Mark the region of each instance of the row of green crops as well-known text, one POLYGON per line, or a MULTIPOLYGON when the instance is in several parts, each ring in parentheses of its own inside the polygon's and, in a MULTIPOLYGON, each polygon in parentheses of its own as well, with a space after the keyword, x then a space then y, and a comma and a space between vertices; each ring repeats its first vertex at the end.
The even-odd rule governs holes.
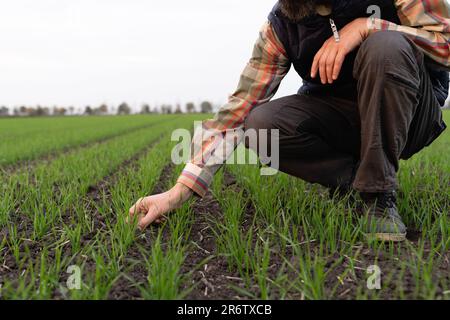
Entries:
MULTIPOLYGON (((173 185, 184 165, 172 166, 170 159, 174 144, 170 139, 171 131, 177 128, 192 129, 192 123, 199 115, 188 116, 153 116, 105 118, 73 118, 90 121, 85 126, 112 119, 124 119, 131 121, 120 129, 109 121, 111 128, 108 140, 85 137, 74 144, 79 147, 26 167, 19 164, 14 171, 0 173, 0 299, 106 299, 120 296, 149 299, 183 299, 203 284, 194 282, 194 274, 207 270, 224 270, 211 265, 218 263, 214 256, 220 256, 234 279, 225 289, 234 291, 236 296, 253 299, 300 299, 435 298, 450 299, 449 253, 450 249, 450 136, 448 132, 428 149, 401 165, 400 177, 399 208, 412 236, 411 240, 402 244, 366 243, 358 227, 361 222, 348 199, 330 199, 325 188, 310 185, 281 173, 274 176, 261 176, 259 166, 230 165, 216 175, 211 192, 220 207, 219 213, 216 205, 206 209, 209 200, 199 205, 209 213, 200 221, 213 231, 215 249, 195 267, 186 259, 202 249, 194 245, 192 228, 200 219, 192 201, 170 215, 166 223, 143 232, 137 231, 134 224, 125 223, 129 208, 139 197, 166 189, 173 185), (382 290, 367 289, 368 269, 372 265, 380 266, 382 273, 382 290), (66 286, 73 267, 79 268, 82 282, 79 289, 71 290, 66 286)), ((56 150, 42 144, 41 155, 68 147, 62 142, 56 150)), ((39 138, 37 119, 18 119, 29 120, 39 138)), ((33 158, 37 155, 22 157, 18 151, 17 159, 33 158)), ((50 119, 40 119, 45 127, 50 119)), ((0 127, 0 134, 9 131, 0 127)))
POLYGON ((22 118, 0 119, 0 166, 11 164, 19 160, 29 160, 53 152, 93 142, 97 140, 118 136, 129 131, 149 126, 176 116, 161 116, 155 115, 153 116, 91 117, 36 118, 22 118))
POLYGON ((217 222, 217 240, 220 253, 226 257, 230 268, 237 271, 246 284, 247 292, 240 291, 252 298, 303 298, 312 299, 337 298, 343 291, 347 297, 360 298, 449 298, 450 279, 448 273, 448 255, 450 247, 450 174, 448 158, 442 155, 450 152, 448 135, 444 135, 435 145, 408 162, 403 162, 399 176, 401 185, 399 204, 400 210, 412 233, 420 233, 419 239, 399 245, 374 243, 366 243, 358 227, 363 222, 346 199, 331 199, 323 188, 309 185, 299 180, 281 173, 274 176, 261 176, 259 167, 247 165, 230 166, 226 168, 237 178, 241 191, 221 189, 220 182, 213 191, 221 204, 227 223, 217 222), (380 264, 383 274, 383 290, 367 290, 367 267, 380 264), (248 200, 253 205, 255 215, 247 231, 243 225, 248 200), (407 274, 409 281, 402 282, 407 274), (349 293, 343 290, 351 286, 349 293))
MULTIPOLYGON (((142 234, 136 233, 135 225, 127 223, 125 217, 131 203, 141 196, 151 193, 159 179, 163 169, 169 161, 169 157, 173 144, 164 140, 138 161, 135 167, 131 167, 124 171, 110 189, 111 198, 104 196, 97 206, 97 210, 105 219, 105 227, 97 232, 94 243, 86 254, 95 261, 95 273, 84 272, 87 276, 84 280, 84 285, 80 291, 71 291, 71 298, 84 299, 107 299, 120 277, 127 278, 128 284, 138 289, 142 298, 149 299, 172 299, 181 298, 183 294, 180 290, 183 278, 180 269, 185 257, 186 243, 192 218, 189 206, 185 206, 174 213, 168 223, 157 229, 151 228, 142 234), (134 279, 127 274, 130 268, 137 265, 145 271, 145 281, 134 279), (140 253, 138 261, 135 257, 129 257, 128 253, 132 248, 135 253, 137 248, 140 253), (138 242, 143 237, 148 238, 144 246, 138 242), (167 232, 170 236, 162 239, 167 232), (126 213, 121 215, 116 213, 126 213)), ((181 166, 172 175, 175 179, 180 172, 181 166)), ((170 187, 169 182, 163 187, 170 187)))
MULTIPOLYGON (((178 128, 191 128, 194 117, 164 118, 164 122, 115 138, 110 141, 65 154, 49 163, 38 164, 32 172, 19 171, 3 180, 2 190, 7 196, 1 207, 3 226, 0 250, 9 252, 15 260, 16 269, 10 272, 9 276, 0 276, 3 287, 2 294, 5 298, 84 298, 105 299, 118 277, 124 274, 127 251, 136 241, 139 234, 135 232, 135 225, 124 223, 129 207, 138 197, 151 193, 163 168, 169 163, 171 150, 174 145, 170 140, 171 131, 178 128), (81 290, 66 290, 63 278, 70 265, 80 266, 83 277, 81 290), (111 179, 107 188, 100 187, 95 199, 89 195, 90 188, 107 176, 111 179), (123 162, 136 156, 140 156, 122 167, 123 162), (30 221, 26 228, 19 227, 23 221, 30 221), (21 276, 13 277, 15 272, 21 276)), ((144 254, 141 262, 148 268, 149 283, 139 283, 142 297, 165 298, 175 298, 181 296, 180 288, 182 276, 179 272, 187 245, 183 239, 188 236, 191 219, 189 204, 177 212, 167 225, 158 231, 151 248, 141 248, 144 254), (167 228, 171 235, 168 242, 162 240, 162 235, 167 228)), ((179 166, 173 175, 172 183, 183 167, 179 166)))
POLYGON ((90 186, 110 172, 123 161, 131 157, 137 152, 159 138, 167 129, 167 125, 163 123, 156 126, 136 131, 119 137, 105 143, 96 144, 90 147, 65 154, 51 162, 38 164, 32 171, 26 169, 18 171, 12 175, 2 174, 2 190, 6 201, 2 201, 0 216, 0 225, 6 224, 11 214, 28 216, 36 222, 35 236, 41 235, 51 223, 55 223, 76 200, 87 191, 90 186))

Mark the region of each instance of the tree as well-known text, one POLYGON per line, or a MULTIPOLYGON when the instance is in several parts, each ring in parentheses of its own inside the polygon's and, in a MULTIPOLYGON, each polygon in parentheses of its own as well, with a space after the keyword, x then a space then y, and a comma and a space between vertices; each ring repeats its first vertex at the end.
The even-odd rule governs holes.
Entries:
POLYGON ((28 116, 48 116, 50 113, 50 109, 47 107, 42 107, 38 105, 36 109, 32 108, 27 108, 27 112, 28 116))
POLYGON ((147 104, 143 104, 141 108, 141 114, 150 114, 151 112, 150 106, 147 104))
POLYGON ((188 113, 193 113, 197 110, 195 110, 195 106, 194 103, 190 102, 186 104, 186 109, 188 113))
POLYGON ((213 107, 211 103, 207 101, 205 101, 201 103, 201 113, 212 113, 213 109, 213 107))
POLYGON ((48 116, 50 113, 50 109, 46 107, 44 107, 38 106, 36 110, 36 111, 35 115, 38 116, 48 116))
POLYGON ((93 115, 93 111, 91 107, 90 106, 86 106, 85 109, 84 114, 87 115, 93 115))
POLYGON ((164 114, 170 114, 174 113, 172 111, 172 107, 171 105, 167 105, 165 104, 161 106, 161 112, 164 114))
POLYGON ((19 115, 21 116, 25 116, 29 114, 28 109, 26 106, 21 106, 19 109, 19 115))
POLYGON ((3 106, 0 109, 0 116, 8 116, 9 114, 9 109, 7 107, 3 106))
POLYGON ((175 114, 181 114, 182 112, 180 104, 177 104, 175 111, 175 114))
MULTIPOLYGON (((26 107, 25 117, 26 116, 36 116, 37 112, 36 109, 35 109, 31 107, 26 107)), ((21 110, 23 110, 22 108, 21 106, 21 110)), ((40 108, 40 106, 37 107, 40 108)))
POLYGON ((131 109, 128 105, 128 104, 124 102, 125 103, 123 103, 119 105, 117 114, 120 115, 129 115, 131 113, 131 109))
POLYGON ((108 106, 106 104, 102 104, 102 106, 101 104, 97 110, 97 113, 100 115, 104 115, 108 114, 108 106))
POLYGON ((53 109, 53 115, 58 116, 62 116, 66 115, 67 111, 67 109, 62 107, 61 108, 55 107, 53 109))

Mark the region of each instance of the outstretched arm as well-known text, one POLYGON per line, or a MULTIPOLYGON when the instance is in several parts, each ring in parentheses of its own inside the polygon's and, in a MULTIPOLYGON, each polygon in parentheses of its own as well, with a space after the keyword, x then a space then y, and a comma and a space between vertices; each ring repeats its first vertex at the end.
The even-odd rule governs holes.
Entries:
POLYGON ((268 21, 262 28, 257 41, 254 47, 252 57, 241 75, 237 90, 230 97, 228 103, 221 108, 213 119, 204 121, 200 129, 196 130, 192 144, 192 157, 180 176, 175 186, 168 192, 140 199, 130 210, 130 215, 140 214, 139 227, 144 228, 154 222, 158 222, 166 213, 179 207, 191 197, 194 193, 201 197, 205 195, 212 181, 214 175, 226 161, 243 138, 242 129, 244 121, 251 109, 270 100, 275 94, 282 80, 289 70, 290 62, 281 43, 275 33, 271 25, 268 21))

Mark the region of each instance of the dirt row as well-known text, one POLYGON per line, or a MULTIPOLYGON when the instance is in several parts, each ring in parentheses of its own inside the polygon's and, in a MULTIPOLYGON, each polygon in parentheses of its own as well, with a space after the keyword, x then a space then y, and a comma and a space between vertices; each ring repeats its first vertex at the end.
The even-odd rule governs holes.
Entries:
MULTIPOLYGON (((184 274, 191 274, 190 281, 185 283, 183 289, 194 288, 188 293, 187 299, 243 299, 248 298, 239 294, 229 286, 244 288, 257 297, 259 293, 258 286, 246 287, 238 273, 230 270, 226 258, 218 254, 213 230, 215 221, 226 223, 221 206, 210 192, 205 197, 196 201, 193 207, 195 217, 189 238, 190 247, 181 271, 184 274)), ((394 279, 389 289, 382 292, 381 297, 387 299, 396 297, 394 292, 401 283, 406 298, 415 296, 415 280, 411 272, 401 273, 399 264, 386 253, 376 253, 363 244, 354 248, 355 259, 336 253, 328 257, 325 265, 327 290, 337 287, 336 292, 327 292, 337 299, 352 299, 356 297, 357 289, 363 287, 367 278, 366 269, 376 261, 378 266, 385 271, 384 275, 393 274, 394 279), (342 277, 344 270, 352 264, 357 266, 354 274, 348 274, 342 277), (339 266, 333 266, 337 261, 341 261, 339 266)), ((153 226, 137 237, 136 244, 131 247, 125 260, 125 267, 121 276, 114 284, 109 294, 109 299, 140 299, 140 292, 137 285, 147 282, 147 272, 142 254, 149 253, 152 242, 158 230, 159 226, 153 226), (147 248, 143 253, 139 248, 147 248)), ((111 197, 110 189, 125 171, 136 166, 139 159, 151 149, 152 144, 125 161, 110 175, 91 187, 85 197, 86 209, 94 218, 94 231, 83 236, 82 246, 88 246, 105 227, 103 217, 96 208, 103 200, 111 197)), ((19 277, 21 273, 10 251, 0 252, 3 257, 3 265, 0 265, 0 282, 6 278, 13 279, 19 277)), ((21 253, 27 248, 30 252, 32 263, 38 263, 43 246, 52 244, 59 239, 50 236, 37 243, 26 241, 22 242, 21 253)), ((450 255, 446 254, 439 259, 433 281, 442 281, 450 283, 450 255)), ((174 167, 169 163, 163 170, 153 193, 159 193, 166 190, 167 182, 171 180, 174 167)), ((271 275, 276 274, 284 264, 284 257, 278 254, 278 248, 273 248, 269 270, 271 275)), ((252 222, 256 210, 249 200, 242 227, 245 233, 253 227, 252 222)), ((225 170, 223 188, 246 193, 230 173, 225 170)), ((18 232, 26 236, 32 228, 32 221, 17 214, 18 232)), ((407 256, 407 244, 397 244, 395 250, 401 250, 405 259, 412 261, 417 257, 407 256)), ((412 244, 417 245, 421 233, 413 231, 408 238, 412 244)), ((286 298, 293 299, 305 299, 301 292, 293 292, 286 298)), ((163 228, 163 242, 167 242, 170 237, 170 228, 163 228)), ((88 259, 85 261, 87 270, 95 270, 95 262, 88 259)), ((8 230, 4 227, 0 232, 0 239, 7 235, 8 230)), ((57 289, 53 298, 62 299, 63 295, 57 289)), ((311 243, 309 250, 320 250, 316 244, 311 243)), ((291 271, 286 271, 288 276, 294 279, 297 275, 291 271)), ((70 225, 70 215, 66 215, 63 222, 70 225)), ((68 245, 64 249, 64 254, 70 255, 70 249, 68 245)), ((278 298, 277 292, 273 288, 271 298, 278 298)), ((292 252, 288 249, 284 254, 288 259, 292 252)), ((425 243, 425 249, 430 255, 429 245, 425 243)), ((444 295, 443 287, 437 295, 444 295)), ((295 267, 295 256, 290 260, 295 267)), ((66 274, 62 273, 61 280, 65 280, 66 274)), ((257 232, 253 232, 256 243, 257 232)))
MULTIPOLYGON (((189 237, 190 248, 181 270, 181 274, 191 274, 190 281, 185 283, 183 289, 192 289, 186 299, 247 299, 231 287, 243 288, 254 297, 260 296, 259 288, 254 280, 250 286, 246 286, 237 271, 230 270, 226 258, 220 255, 217 250, 214 232, 215 222, 225 223, 222 208, 211 192, 196 201, 193 206, 195 218, 189 237)), ((406 298, 414 298, 416 293, 416 283, 411 270, 401 272, 400 264, 385 251, 376 253, 363 242, 354 247, 352 256, 343 256, 338 253, 325 257, 325 295, 336 299, 353 299, 357 297, 358 290, 365 289, 367 277, 367 267, 376 263, 382 270, 382 276, 390 280, 389 290, 374 293, 385 299, 398 298, 399 285, 406 298), (345 274, 344 271, 352 265, 356 266, 354 273, 345 274)), ((135 261, 143 261, 142 253, 150 253, 151 245, 159 226, 153 226, 137 239, 136 245, 130 248, 126 261, 127 266, 123 275, 114 285, 109 295, 109 299, 140 299, 140 293, 136 285, 145 283, 148 271, 143 264, 135 261), (147 249, 140 252, 139 247, 147 249)), ((290 282, 299 278, 295 270, 285 269, 285 259, 289 259, 294 268, 299 267, 291 249, 286 247, 282 257, 280 249, 276 244, 272 249, 268 275, 274 275, 281 271, 285 272, 290 282)), ((433 282, 450 283, 450 254, 444 254, 436 263, 433 282)), ((256 210, 250 200, 245 210, 242 228, 244 234, 254 227, 253 245, 257 242, 258 226, 252 223, 256 210)), ((169 164, 164 169, 154 190, 154 194, 166 191, 167 183, 172 177, 173 166, 169 164)), ((225 170, 223 188, 243 192, 245 198, 251 198, 229 172, 225 170)), ((400 259, 413 262, 418 258, 411 255, 406 243, 394 244, 396 252, 401 252, 400 259)), ((420 232, 412 229, 409 234, 410 244, 419 245, 420 232)), ((293 290, 285 297, 289 299, 305 299, 304 294, 297 290, 293 290)), ((312 242, 304 248, 317 253, 320 249, 318 243, 312 242)), ((167 242, 170 236, 169 228, 164 228, 163 233, 163 242, 167 242)), ((280 294, 276 288, 271 288, 271 298, 280 298, 280 294)), ((426 255, 432 254, 429 244, 425 244, 426 255)), ((444 295, 444 288, 440 287, 438 295, 444 295)), ((316 272, 314 268, 309 271, 312 275, 316 272)))
MULTIPOLYGON (((389 246, 377 253, 364 242, 360 242, 352 248, 353 253, 348 255, 336 253, 324 257, 325 285, 325 295, 333 299, 355 299, 358 295, 358 290, 362 290, 370 296, 375 296, 385 299, 398 299, 400 290, 406 299, 416 299, 418 292, 418 283, 411 269, 416 264, 422 269, 428 267, 410 250, 410 246, 424 246, 424 256, 421 260, 426 261, 430 256, 434 257, 433 275, 431 281, 439 285, 436 295, 448 300, 448 287, 450 283, 450 252, 439 253, 433 252, 429 242, 421 243, 421 231, 410 229, 408 235, 408 242, 392 244, 394 252, 399 258, 391 257, 389 246), (366 291, 368 277, 367 268, 376 264, 381 270, 382 283, 386 280, 387 287, 380 291, 366 291), (410 266, 403 270, 399 261, 408 261, 410 266), (345 272, 354 266, 354 272, 345 272)), ((271 277, 282 271, 288 278, 287 285, 299 279, 296 269, 300 271, 297 258, 290 248, 280 248, 277 243, 272 245, 268 273, 271 277), (285 262, 287 258, 294 269, 286 268, 285 262)), ((258 238, 258 228, 265 225, 252 225, 252 221, 256 211, 250 200, 246 207, 245 218, 242 227, 245 233, 253 227, 253 248, 258 238)), ((202 291, 207 292, 206 287, 217 282, 221 285, 224 278, 216 275, 214 271, 210 274, 213 280, 206 279, 202 280, 206 273, 202 271, 197 278, 206 284, 192 293, 192 298, 202 298, 202 291)), ((230 188, 238 193, 243 192, 246 199, 252 198, 236 181, 232 175, 225 170, 224 188, 230 188)), ((210 195, 205 198, 206 202, 199 212, 204 212, 204 217, 220 208, 217 202, 210 195)), ((297 289, 289 290, 286 299, 306 299, 305 295, 297 289)), ((321 252, 320 244, 312 240, 303 248, 313 253, 321 252)), ((255 297, 259 297, 259 289, 254 279, 252 284, 244 289, 255 297)), ((281 297, 280 292, 276 287, 272 287, 270 291, 271 298, 277 299, 281 297)), ((218 264, 223 264, 223 271, 228 269, 224 257, 217 257, 218 264)), ((225 277, 224 286, 231 283, 235 286, 243 285, 243 283, 232 283, 229 277, 225 277)), ((200 261, 204 250, 200 250, 192 254, 200 261)), ((313 276, 316 272, 314 265, 313 265, 309 273, 313 276)), ((233 298, 245 298, 237 296, 233 290, 225 293, 234 294, 233 298)), ((215 269, 217 264, 208 263, 208 268, 215 269)), ((424 286, 425 279, 419 279, 419 286, 424 286)), ((221 298, 221 296, 212 295, 207 298, 221 298)), ((230 278, 235 279, 239 276, 235 274, 230 278)), ((196 228, 202 230, 201 224, 196 228)), ((230 298, 229 294, 224 298, 230 298)))
MULTIPOLYGON (((193 272, 192 283, 187 285, 195 284, 194 288, 187 297, 189 299, 242 299, 246 298, 237 293, 231 286, 239 288, 245 288, 245 284, 236 271, 231 271, 225 258, 217 252, 217 248, 213 228, 215 228, 215 223, 226 223, 222 209, 220 205, 210 191, 206 196, 195 203, 193 208, 196 219, 190 234, 191 250, 189 251, 181 272, 193 272)), ((224 170, 224 181, 223 188, 236 188, 238 187, 234 178, 230 173, 224 170)), ((247 210, 242 227, 246 230, 250 227, 252 218, 252 213, 247 210)))
MULTIPOLYGON (((220 299, 239 298, 234 290, 230 289, 228 285, 232 284, 239 287, 243 285, 237 274, 229 271, 227 263, 224 257, 218 255, 214 235, 212 221, 223 220, 223 213, 217 201, 210 192, 203 198, 195 201, 192 208, 194 215, 194 219, 189 237, 189 248, 183 265, 180 271, 182 275, 190 275, 180 291, 189 290, 186 299, 196 300, 201 299, 220 299)), ((136 241, 136 245, 131 247, 125 260, 127 265, 124 273, 114 285, 109 295, 109 299, 140 299, 140 293, 137 287, 147 281, 147 270, 143 262, 143 254, 150 254, 152 241, 161 226, 153 225, 146 230, 136 241)), ((165 167, 153 192, 155 194, 166 191, 167 183, 172 178, 174 166, 170 164, 165 167)), ((168 242, 171 235, 169 228, 163 228, 162 233, 162 243, 168 242)))
MULTIPOLYGON (((140 158, 146 154, 157 144, 161 137, 159 137, 153 142, 111 170, 111 174, 106 176, 100 181, 94 185, 90 186, 87 193, 82 200, 85 204, 86 210, 93 218, 94 224, 94 229, 92 232, 82 235, 81 244, 82 247, 88 247, 100 230, 105 228, 104 217, 98 212, 97 207, 103 199, 103 195, 107 198, 111 197, 109 189, 126 170, 137 165, 140 158)), ((33 222, 29 215, 22 214, 19 206, 12 217, 12 224, 16 225, 18 237, 24 239, 19 246, 21 258, 29 255, 27 258, 28 264, 39 265, 41 254, 44 247, 53 247, 60 242, 58 236, 55 232, 50 233, 38 241, 32 241, 31 236, 33 229, 33 222)), ((0 276, 0 283, 7 279, 11 281, 17 280, 24 271, 17 263, 10 249, 6 246, 1 253, 0 276)), ((74 227, 74 223, 71 220, 70 208, 62 217, 61 225, 58 229, 63 225, 74 227)), ((72 255, 69 242, 62 245, 63 255, 68 257, 72 255)), ((9 231, 8 226, 4 226, 0 231, 0 239, 9 238, 9 231)), ((50 249, 48 259, 50 264, 55 259, 54 251, 50 249)), ((63 298, 62 293, 57 290, 54 294, 54 299, 63 298)), ((68 276, 66 272, 62 272, 60 281, 64 282, 68 276)), ((55 189, 55 196, 59 193, 59 189, 55 189)), ((89 266, 93 261, 85 261, 89 266)))
MULTIPOLYGON (((109 293, 109 299, 120 300, 139 299, 141 295, 138 286, 146 282, 147 276, 147 271, 142 254, 139 247, 150 249, 152 241, 156 235, 158 226, 150 226, 136 239, 136 243, 130 247, 124 260, 124 271, 114 284, 109 293), (139 264, 135 262, 139 260, 139 264)), ((164 167, 160 175, 160 177, 154 188, 153 194, 163 192, 169 178, 171 178, 174 165, 170 163, 164 167)), ((163 231, 163 241, 166 242, 169 236, 167 227, 163 231)))
MULTIPOLYGON (((112 171, 113 173, 105 177, 96 184, 89 187, 86 195, 83 200, 85 204, 86 211, 92 218, 94 227, 92 231, 83 235, 82 234, 81 245, 83 247, 89 247, 96 238, 101 232, 106 230, 105 217, 98 211, 98 207, 101 206, 104 201, 112 201, 111 189, 116 183, 120 177, 130 170, 137 170, 138 164, 142 157, 146 156, 158 143, 162 137, 161 135, 160 137, 146 147, 135 154, 130 158, 124 161, 112 171)), ((82 255, 78 257, 77 264, 84 264, 84 274, 95 273, 96 267, 95 261, 90 257, 82 255)), ((55 298, 63 298, 62 292, 57 291, 55 294, 55 298)), ((61 276, 61 281, 66 281, 68 276, 65 272, 61 276)), ((105 243, 107 250, 111 249, 111 243, 105 243)), ((66 223, 69 223, 70 216, 66 214, 66 223)), ((113 224, 116 219, 115 215, 111 221, 113 224)))

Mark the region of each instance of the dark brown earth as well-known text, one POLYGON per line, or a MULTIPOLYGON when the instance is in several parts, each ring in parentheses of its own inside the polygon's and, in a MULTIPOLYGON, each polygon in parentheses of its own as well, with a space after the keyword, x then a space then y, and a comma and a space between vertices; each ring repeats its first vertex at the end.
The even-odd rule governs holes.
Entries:
MULTIPOLYGON (((186 299, 194 300, 207 299, 243 299, 229 285, 244 288, 244 284, 237 272, 230 272, 226 259, 217 253, 213 229, 214 221, 220 221, 224 218, 219 204, 212 194, 208 193, 205 197, 196 201, 193 206, 195 219, 193 223, 189 238, 190 245, 181 272, 184 276, 191 273, 192 277, 187 277, 191 282, 186 281, 181 290, 188 292, 186 299)), ((127 264, 126 271, 114 285, 109 295, 109 299, 140 299, 140 294, 138 286, 146 282, 147 270, 142 263, 135 263, 144 259, 143 254, 151 254, 146 248, 150 248, 152 240, 155 236, 157 226, 153 226, 137 239, 136 246, 131 247, 126 258, 127 264), (141 252, 139 247, 144 248, 141 252)), ((173 166, 169 164, 164 170, 155 188, 153 194, 164 192, 171 177, 173 166)), ((235 185, 235 179, 230 175, 226 173, 225 186, 235 185)), ((169 228, 163 228, 163 242, 167 241, 170 234, 169 228)), ((249 227, 248 222, 252 219, 245 219, 244 228, 249 227)))
MULTIPOLYGON (((125 259, 125 266, 124 271, 114 284, 109 293, 109 299, 121 300, 140 299, 141 295, 139 288, 142 285, 147 281, 147 270, 141 250, 149 254, 149 249, 151 246, 152 239, 156 238, 158 226, 151 226, 144 231, 137 237, 135 245, 129 248, 128 253, 125 259)), ((171 162, 163 168, 159 179, 153 191, 153 194, 164 192, 166 188, 167 182, 171 178, 174 166, 171 162)), ((164 228, 162 236, 163 238, 163 242, 165 242, 169 236, 168 228, 164 228)))
MULTIPOLYGON (((93 217, 94 227, 92 231, 86 234, 82 235, 81 244, 82 247, 87 247, 94 240, 96 235, 102 230, 106 229, 105 218, 98 210, 98 206, 105 201, 111 201, 112 197, 111 193, 111 189, 117 181, 126 171, 136 169, 139 161, 145 155, 157 144, 161 137, 159 137, 152 143, 128 159, 123 162, 115 169, 113 174, 107 176, 95 185, 90 186, 84 200, 86 204, 86 211, 93 217)), ((80 263, 84 263, 84 273, 87 274, 95 272, 96 266, 95 261, 88 257, 78 257, 80 263)), ((111 243, 106 243, 107 250, 111 249, 111 243)), ((66 273, 61 274, 63 282, 65 281, 66 273)), ((133 287, 132 285, 128 287, 132 293, 133 287)), ((111 222, 114 223, 115 219, 114 216, 111 222)))
MULTIPOLYGON (((243 281, 239 276, 238 272, 231 272, 225 257, 221 256, 217 251, 214 232, 212 229, 215 223, 226 223, 223 218, 223 212, 218 202, 210 192, 205 197, 196 202, 193 209, 196 217, 195 222, 191 231, 190 240, 192 245, 190 250, 183 265, 182 272, 193 272, 192 283, 195 287, 190 293, 187 298, 192 300, 211 299, 244 299, 236 291, 230 288, 230 284, 235 287, 245 288, 243 281)), ((232 188, 236 186, 234 178, 227 172, 225 171, 224 188, 232 188)), ((244 230, 249 228, 248 223, 251 219, 252 214, 248 212, 243 225, 244 230)))
MULTIPOLYGON (((189 238, 190 245, 182 270, 182 274, 191 274, 190 282, 186 281, 182 289, 193 288, 185 298, 194 300, 203 299, 248 299, 230 286, 246 289, 252 296, 259 297, 260 293, 255 281, 250 288, 245 286, 237 271, 230 271, 226 258, 218 254, 213 230, 215 221, 223 222, 223 212, 218 202, 210 192, 204 198, 196 201, 193 208, 195 218, 189 238)), ((402 274, 398 263, 386 251, 377 253, 364 244, 354 247, 354 259, 336 253, 328 257, 325 267, 327 296, 331 296, 337 299, 354 299, 357 295, 357 288, 364 287, 367 277, 366 271, 367 267, 376 263, 382 270, 387 270, 384 276, 394 275, 389 290, 373 293, 386 300, 397 296, 396 292, 401 284, 405 298, 416 297, 416 283, 411 271, 407 270, 402 274), (355 274, 342 275, 345 269, 351 264, 355 265, 355 274)), ((143 255, 149 254, 151 244, 158 231, 159 226, 153 226, 137 237, 136 245, 131 246, 125 259, 125 267, 122 274, 114 284, 109 294, 109 299, 141 299, 141 294, 138 286, 146 282, 147 272, 143 255)), ((86 208, 94 218, 94 231, 83 236, 82 246, 88 246, 94 238, 97 232, 105 227, 104 218, 96 208, 100 202, 111 197, 109 190, 121 174, 127 169, 136 165, 138 159, 149 150, 150 146, 131 158, 123 162, 115 172, 98 183, 90 187, 85 198, 86 208)), ((292 270, 284 270, 284 257, 291 257, 290 261, 295 268, 297 262, 290 249, 286 248, 281 256, 279 248, 272 248, 269 274, 274 275, 281 271, 294 280, 297 276, 292 270)), ((31 260, 38 266, 42 247, 57 242, 56 238, 50 235, 37 242, 25 240, 19 249, 23 253, 29 251, 31 260)), ((0 267, 0 284, 4 278, 13 279, 20 277, 22 272, 8 249, 1 253, 3 263, 0 267)), ((450 283, 450 256, 448 253, 435 261, 433 281, 450 283)), ((25 215, 21 215, 15 214, 18 233, 29 239, 33 228, 32 221, 25 215)), ((163 171, 153 193, 165 192, 173 171, 173 165, 167 165, 163 171)), ((246 208, 245 217, 242 227, 244 231, 251 229, 255 210, 250 202, 246 208)), ((225 171, 224 188, 245 192, 229 172, 225 171)), ((392 245, 394 252, 400 251, 400 259, 415 261, 418 257, 406 256, 407 243, 392 245)), ((420 230, 409 230, 408 241, 417 246, 422 236, 420 230)), ((302 299, 306 297, 297 292, 288 293, 287 299, 302 299)), ((85 261, 87 270, 95 270, 95 262, 88 259, 85 261)), ((171 235, 168 227, 163 229, 163 242, 167 241, 171 235)), ((315 242, 310 242, 308 249, 314 251, 319 250, 315 242)), ((8 235, 8 228, 3 228, 0 232, 0 239, 8 235)), ((57 289, 54 294, 54 299, 63 299, 63 295, 57 289)), ((63 255, 71 255, 69 246, 63 246, 63 255)), ((62 219, 70 226, 70 211, 62 219)), ((425 253, 432 254, 430 245, 425 242, 425 253)), ((273 289, 271 298, 280 298, 280 293, 273 289)), ((60 279, 64 281, 67 275, 63 272, 60 279)), ((444 295, 441 287, 436 295, 444 295)), ((50 250, 49 255, 50 262, 54 253, 50 250)), ((254 232, 254 244, 258 233, 254 232)))
MULTIPOLYGON (((89 187, 87 193, 83 199, 86 207, 86 211, 93 217, 94 227, 92 231, 82 235, 81 244, 82 247, 88 246, 94 238, 98 231, 105 228, 104 218, 97 209, 100 202, 111 197, 109 189, 125 171, 136 166, 139 159, 151 150, 160 138, 156 138, 154 142, 145 147, 130 158, 124 161, 116 167, 112 172, 96 184, 89 187)), ((34 226, 31 218, 28 215, 21 213, 19 205, 13 215, 11 214, 11 223, 17 226, 17 234, 25 240, 20 243, 20 259, 26 258, 28 262, 39 267, 42 252, 42 248, 58 244, 59 240, 55 235, 50 233, 37 241, 31 240, 34 226)), ((2 257, 0 267, 0 284, 6 279, 14 281, 21 277, 23 272, 9 248, 6 246, 0 254, 2 257)), ((62 218, 61 224, 73 227, 75 223, 72 219, 72 214, 69 210, 62 218)), ((95 270, 95 266, 93 261, 83 257, 83 261, 78 261, 86 264, 87 269, 95 270)), ((0 239, 8 238, 9 230, 7 225, 0 230, 0 239)), ((66 244, 62 246, 63 256, 71 256, 72 254, 70 246, 66 244)), ((49 250, 47 259, 50 264, 54 261, 55 250, 49 250)), ((53 299, 59 299, 63 298, 62 293, 57 289, 54 293, 53 299)), ((66 282, 68 275, 66 272, 62 272, 60 276, 60 282, 66 282)), ((55 197, 59 195, 59 190, 55 186, 55 197)), ((109 137, 102 140, 104 142, 114 138, 109 137)), ((139 127, 128 131, 135 131, 143 128, 139 127)), ((100 142, 94 141, 92 145, 100 142)))
MULTIPOLYGON (((417 296, 414 291, 417 287, 416 281, 410 269, 402 270, 399 264, 386 252, 380 251, 378 254, 362 245, 360 248, 355 248, 355 253, 358 252, 358 257, 352 260, 356 270, 354 274, 348 274, 342 277, 345 268, 349 266, 351 262, 349 257, 342 257, 338 254, 334 254, 328 258, 329 266, 342 258, 342 264, 332 270, 327 276, 326 286, 336 299, 355 299, 357 296, 357 288, 365 288, 368 275, 366 272, 367 268, 372 265, 377 265, 381 271, 382 286, 384 289, 383 279, 388 279, 388 290, 372 291, 364 291, 371 297, 377 297, 381 299, 398 299, 399 294, 398 290, 401 290, 405 298, 414 300, 417 296), (335 292, 330 290, 338 285, 335 292)), ((433 278, 433 283, 450 283, 450 271, 449 255, 447 254, 440 262, 436 262, 434 267, 433 278)), ((398 259, 403 261, 408 260, 420 265, 422 264, 417 257, 407 255, 405 251, 406 249, 406 244, 395 244, 394 252, 402 251, 398 259)), ((435 294, 443 297, 444 293, 441 286, 435 294)), ((423 285, 422 280, 420 280, 420 285, 423 285)), ((430 250, 424 249, 430 254, 430 250)))

